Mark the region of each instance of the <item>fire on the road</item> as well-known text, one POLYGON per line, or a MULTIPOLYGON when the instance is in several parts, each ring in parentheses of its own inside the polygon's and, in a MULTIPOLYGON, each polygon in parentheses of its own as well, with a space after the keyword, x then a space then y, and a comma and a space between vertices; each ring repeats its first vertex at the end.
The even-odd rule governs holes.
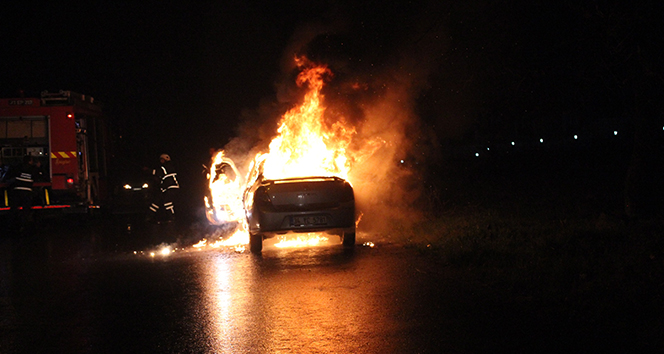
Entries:
POLYGON ((216 248, 226 247, 233 248, 237 252, 243 252, 245 249, 245 245, 249 244, 249 236, 245 229, 238 229, 234 234, 226 239, 221 239, 208 243, 207 239, 203 239, 194 245, 193 246, 194 249, 203 250, 201 249, 207 248, 218 249, 216 248))

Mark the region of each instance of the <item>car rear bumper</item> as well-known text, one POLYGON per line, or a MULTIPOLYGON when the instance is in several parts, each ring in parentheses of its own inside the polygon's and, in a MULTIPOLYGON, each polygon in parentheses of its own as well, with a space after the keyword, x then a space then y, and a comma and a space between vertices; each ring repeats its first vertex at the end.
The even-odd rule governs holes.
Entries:
POLYGON ((273 211, 257 210, 248 218, 250 233, 254 234, 263 233, 268 237, 271 235, 290 231, 301 232, 312 232, 336 229, 346 232, 354 232, 355 226, 355 212, 354 208, 331 208, 331 209, 308 211, 273 211))

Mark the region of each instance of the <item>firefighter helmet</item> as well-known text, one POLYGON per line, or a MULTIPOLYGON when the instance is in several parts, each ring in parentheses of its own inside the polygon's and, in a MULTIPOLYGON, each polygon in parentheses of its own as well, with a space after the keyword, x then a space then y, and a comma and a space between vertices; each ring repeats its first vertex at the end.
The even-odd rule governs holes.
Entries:
POLYGON ((171 159, 169 155, 167 154, 161 154, 160 157, 160 159, 162 159, 166 161, 170 161, 171 159))

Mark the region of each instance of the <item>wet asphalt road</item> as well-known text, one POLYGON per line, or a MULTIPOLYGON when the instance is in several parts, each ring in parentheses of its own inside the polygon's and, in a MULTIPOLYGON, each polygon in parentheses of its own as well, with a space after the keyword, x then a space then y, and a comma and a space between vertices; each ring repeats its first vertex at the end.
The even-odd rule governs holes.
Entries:
POLYGON ((124 352, 167 353, 371 353, 434 352, 440 339, 434 336, 438 323, 433 310, 440 305, 427 291, 428 276, 413 261, 414 255, 395 247, 375 248, 361 247, 348 251, 338 244, 302 249, 281 250, 267 246, 261 256, 229 250, 188 251, 153 257, 128 251, 100 250, 99 234, 61 231, 18 238, 3 238, 1 246, 2 265, 0 353, 25 352, 116 353, 124 352))
POLYGON ((145 253, 163 234, 161 229, 151 230, 152 235, 122 232, 120 227, 82 227, 72 224, 47 232, 38 232, 28 237, 0 237, 0 353, 411 353, 538 352, 592 352, 601 338, 594 338, 577 325, 566 323, 567 314, 544 310, 537 303, 493 290, 464 276, 464 271, 451 269, 435 258, 410 249, 378 242, 376 248, 362 247, 362 235, 358 235, 358 246, 350 251, 337 244, 301 249, 277 249, 268 245, 260 256, 231 250, 179 251, 166 256, 151 257, 145 253))

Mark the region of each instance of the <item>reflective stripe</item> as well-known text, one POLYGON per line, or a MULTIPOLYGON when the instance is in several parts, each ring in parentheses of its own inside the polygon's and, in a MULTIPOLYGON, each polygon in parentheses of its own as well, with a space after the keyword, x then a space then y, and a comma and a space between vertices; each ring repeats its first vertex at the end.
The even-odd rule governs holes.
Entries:
POLYGON ((15 187, 14 190, 19 190, 32 191, 32 188, 26 187, 15 187))
POLYGON ((33 179, 29 178, 21 177, 16 177, 16 180, 23 182, 33 183, 34 182, 33 179))
POLYGON ((55 152, 62 158, 75 158, 76 156, 76 151, 58 151, 60 152, 55 152))
MULTIPOLYGON (((177 172, 173 172, 169 173, 164 165, 160 166, 161 170, 161 184, 160 189, 162 193, 170 189, 175 189, 179 188, 179 184, 177 180, 177 172)), ((153 174, 157 175, 157 170, 153 170, 153 174)))
POLYGON ((55 151, 57 152, 52 152, 50 153, 50 157, 53 159, 63 158, 65 159, 72 158, 76 158, 77 156, 77 152, 75 151, 55 151))

